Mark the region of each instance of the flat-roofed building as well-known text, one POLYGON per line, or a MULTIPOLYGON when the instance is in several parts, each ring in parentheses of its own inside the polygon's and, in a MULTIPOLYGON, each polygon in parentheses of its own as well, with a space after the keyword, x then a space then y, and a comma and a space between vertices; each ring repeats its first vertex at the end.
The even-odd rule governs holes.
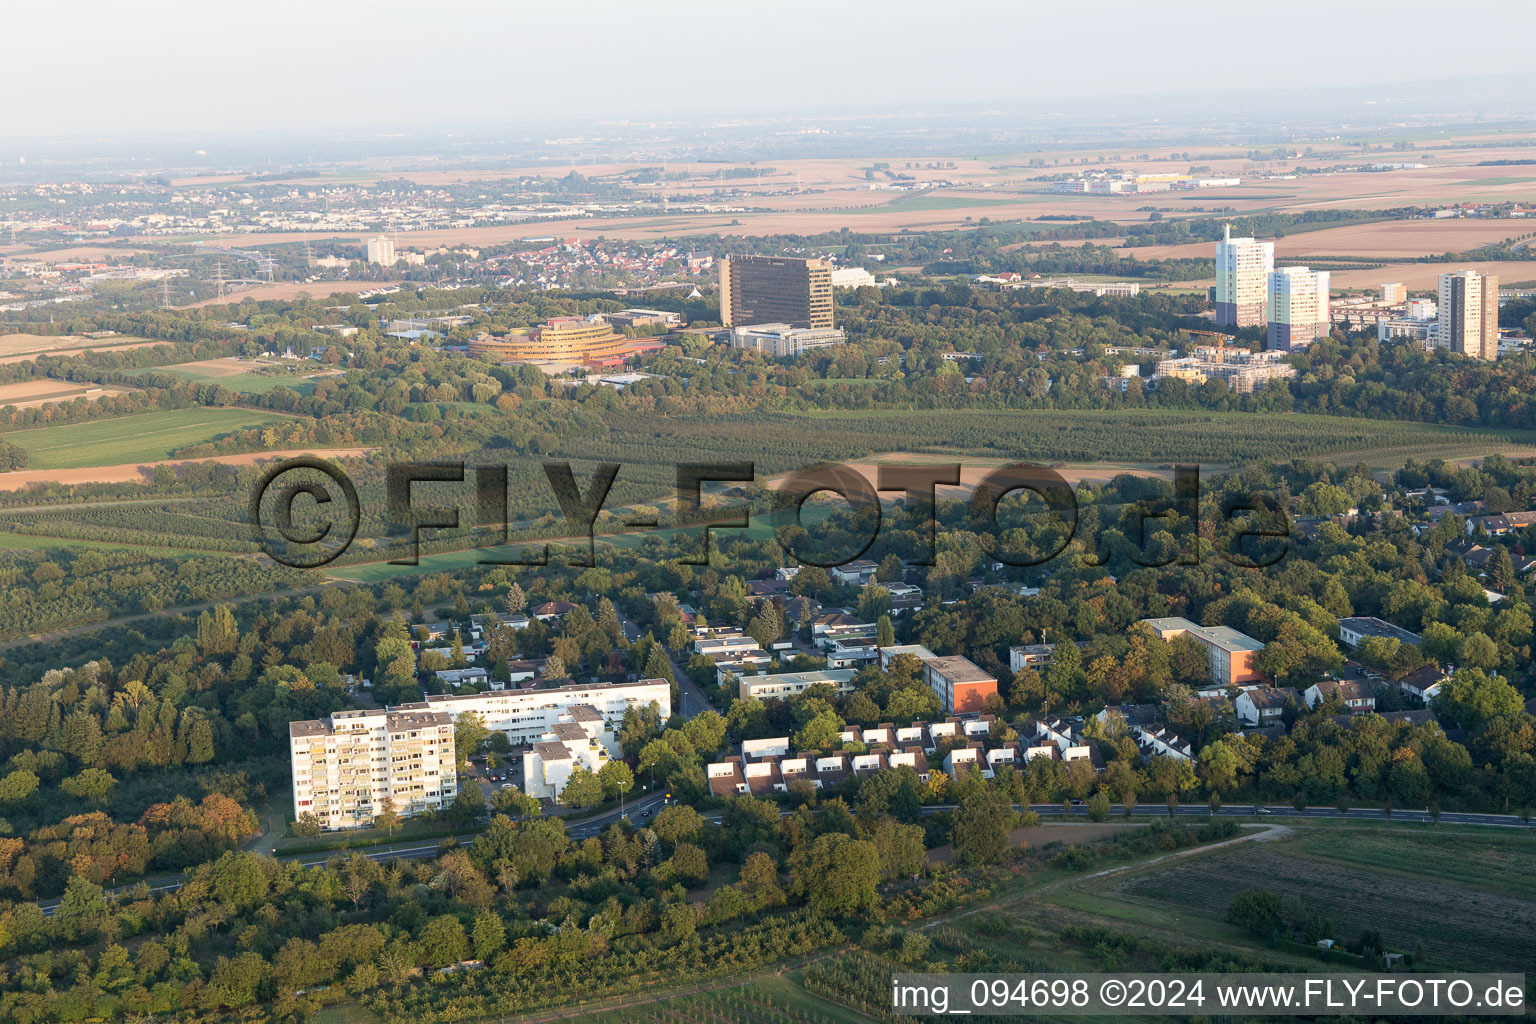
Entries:
POLYGON ((1422 638, 1417 634, 1376 617, 1361 616, 1339 619, 1340 640, 1351 647, 1356 647, 1366 637, 1376 637, 1386 639, 1395 639, 1403 643, 1418 646, 1422 638))
POLYGON ((610 760, 610 748, 618 747, 617 740, 601 715, 592 706, 579 704, 568 707, 558 718, 523 755, 523 781, 525 794, 536 798, 558 800, 575 770, 580 766, 595 774, 610 760))
MULTIPOLYGON (((471 712, 479 715, 487 729, 504 733, 514 747, 532 746, 575 705, 587 705, 607 725, 607 734, 616 738, 626 711, 632 707, 643 708, 654 702, 658 707, 661 721, 671 717, 671 684, 664 679, 646 679, 635 682, 575 684, 555 687, 507 690, 468 695, 427 695, 424 701, 401 706, 399 710, 428 710, 448 713, 455 718, 471 712)), ((618 753, 615 738, 609 754, 618 753)))
POLYGON ((366 247, 367 259, 369 263, 382 265, 386 267, 393 266, 398 260, 393 240, 386 236, 379 236, 368 240, 366 247))
POLYGON ((1009 652, 1009 667, 1011 672, 1017 673, 1027 668, 1038 671, 1049 665, 1057 645, 1047 643, 1012 646, 1009 652))
POLYGON ((846 334, 839 328, 798 328, 785 323, 770 323, 732 328, 729 345, 733 348, 754 351, 775 358, 793 358, 810 351, 842 345, 846 342, 846 334))
POLYGON ((878 283, 872 273, 862 268, 856 267, 837 268, 831 272, 831 282, 834 289, 841 288, 876 287, 878 283))
POLYGON ((916 658, 920 663, 936 657, 931 651, 921 644, 908 644, 906 645, 895 645, 879 649, 879 667, 883 670, 889 669, 896 658, 904 655, 916 658))
POLYGON ((603 314, 603 319, 612 326, 623 328, 634 328, 652 326, 675 326, 682 322, 681 314, 674 312, 643 309, 626 309, 616 313, 603 314))
POLYGON ((813 686, 829 685, 841 696, 853 692, 852 680, 857 673, 856 669, 836 669, 830 670, 782 673, 739 677, 738 694, 742 699, 786 699, 800 694, 813 686))
POLYGON ((1231 392, 1245 394, 1264 388, 1271 379, 1293 379, 1297 373, 1296 368, 1285 362, 1286 353, 1270 351, 1258 352, 1222 346, 1198 346, 1190 356, 1160 360, 1155 365, 1152 380, 1155 385, 1163 379, 1173 378, 1196 384, 1214 378, 1224 380, 1231 392))
POLYGON ((1251 237, 1231 238, 1229 225, 1224 231, 1223 239, 1216 243, 1215 317, 1217 326, 1262 327, 1268 322, 1268 276, 1274 268, 1274 246, 1272 242, 1260 242, 1251 237))
POLYGON ((1287 267, 1274 270, 1268 276, 1269 297, 1268 344, 1271 350, 1287 352, 1303 350, 1317 340, 1328 336, 1330 328, 1329 298, 1330 290, 1330 273, 1326 271, 1312 271, 1306 267, 1287 267))
POLYGON ((388 807, 404 818, 445 808, 457 795, 455 732, 450 715, 429 711, 364 710, 333 713, 329 719, 290 722, 290 754, 295 818, 312 813, 324 829, 367 827, 388 807))
POLYGON ((1170 642, 1181 635, 1189 635, 1202 644, 1207 652, 1212 680, 1218 687, 1263 680, 1264 676, 1254 665, 1254 656, 1264 649, 1264 644, 1234 629, 1224 626, 1204 627, 1181 617, 1143 619, 1164 642, 1170 642))
POLYGON ((923 661, 925 681, 941 699, 947 712, 980 712, 987 698, 997 694, 997 680, 963 656, 943 656, 923 661))
POLYGON ((1473 269, 1439 276, 1438 329, 1435 340, 1437 346, 1478 359, 1497 360, 1498 353, 1498 276, 1479 274, 1473 269))
POLYGON ((826 260, 747 255, 726 257, 720 264, 721 322, 726 327, 783 322, 794 327, 831 329, 834 325, 832 270, 826 260))

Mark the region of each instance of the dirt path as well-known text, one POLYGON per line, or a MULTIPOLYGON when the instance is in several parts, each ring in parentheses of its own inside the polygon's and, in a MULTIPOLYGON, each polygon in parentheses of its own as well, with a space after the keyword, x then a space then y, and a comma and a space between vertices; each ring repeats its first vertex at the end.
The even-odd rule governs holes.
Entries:
MULTIPOLYGON (((663 1008, 673 998, 728 988, 738 988, 757 980, 784 976, 857 947, 846 943, 810 956, 746 974, 639 995, 620 996, 591 1003, 494 1018, 494 1024, 546 1024, 652 1005, 663 1008)), ((1086 875, 1057 880, 1006 898, 938 915, 916 926, 924 930, 1023 901, 1086 878, 1094 878, 1146 867, 1179 857, 1193 856, 1247 841, 1269 841, 1290 835, 1294 830, 1284 825, 1271 825, 1258 832, 1250 832, 1232 839, 1119 865, 1086 875)))
MULTIPOLYGON (((1246 833, 1235 838, 1215 843, 1187 848, 1145 860, 1138 860, 1114 866, 1085 875, 1077 875, 1047 883, 1003 899, 938 916, 922 924, 920 928, 925 930, 947 922, 966 918, 985 911, 992 911, 999 907, 1012 905, 1087 879, 1103 877, 1135 869, 1145 868, 1177 858, 1201 855, 1211 851, 1250 841, 1270 841, 1290 835, 1294 830, 1286 825, 1266 825, 1262 831, 1246 833)), ((1256 826, 1242 826, 1249 829, 1256 826)))

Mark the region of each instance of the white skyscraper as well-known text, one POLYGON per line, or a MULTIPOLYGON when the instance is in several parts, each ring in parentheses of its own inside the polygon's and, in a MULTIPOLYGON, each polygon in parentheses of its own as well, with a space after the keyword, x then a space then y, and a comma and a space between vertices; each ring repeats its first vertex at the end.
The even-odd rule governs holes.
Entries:
POLYGON ((1224 229, 1223 239, 1216 244, 1216 291, 1215 300, 1216 322, 1217 326, 1240 327, 1264 326, 1267 321, 1268 276, 1274 268, 1274 248, 1272 242, 1260 242, 1251 237, 1231 238, 1229 226, 1224 229))
POLYGON ((1329 297, 1330 273, 1326 271, 1311 272, 1307 267, 1289 267, 1272 271, 1268 276, 1268 345, 1270 349, 1289 352, 1305 348, 1317 339, 1327 336, 1330 326, 1329 297))
POLYGON ((392 267, 397 261, 397 257, 392 239, 386 236, 379 236, 369 240, 367 244, 367 254, 368 262, 392 267))
POLYGON ((1439 276, 1438 327, 1436 345, 1474 358, 1496 360, 1498 355, 1498 277, 1469 270, 1439 276))

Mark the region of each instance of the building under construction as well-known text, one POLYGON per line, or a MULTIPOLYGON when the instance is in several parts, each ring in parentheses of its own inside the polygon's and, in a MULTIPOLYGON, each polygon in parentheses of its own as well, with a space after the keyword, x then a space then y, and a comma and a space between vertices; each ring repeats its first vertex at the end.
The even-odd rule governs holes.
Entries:
POLYGON ((1263 388, 1272 379, 1293 379, 1297 369, 1285 362, 1288 353, 1274 351, 1256 352, 1241 348, 1228 348, 1225 335, 1211 335, 1218 343, 1194 347, 1189 356, 1162 360, 1157 363, 1152 378, 1154 385, 1165 378, 1176 378, 1198 385, 1212 378, 1226 381, 1229 391, 1240 394, 1247 394, 1263 388))

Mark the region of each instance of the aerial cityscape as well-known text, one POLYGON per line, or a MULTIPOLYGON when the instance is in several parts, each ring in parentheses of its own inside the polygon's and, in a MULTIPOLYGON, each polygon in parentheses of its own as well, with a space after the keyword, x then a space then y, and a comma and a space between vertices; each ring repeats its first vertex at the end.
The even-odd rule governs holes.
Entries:
POLYGON ((1478 34, 1433 27, 1439 8, 1295 4, 1325 34, 1279 37, 1269 11, 1123 5, 952 13, 910 3, 723 9, 682 0, 561 10, 454 0, 434 8, 286 0, 246 13, 154 0, 135 8, 17 10, 12 92, 0 130, 0 1020, 20 1024, 444 1024, 478 1022, 836 1024, 945 1016, 1396 1019, 1525 1017, 1536 955, 1536 76, 1528 68, 1531 10, 1499 1, 1478 34))

